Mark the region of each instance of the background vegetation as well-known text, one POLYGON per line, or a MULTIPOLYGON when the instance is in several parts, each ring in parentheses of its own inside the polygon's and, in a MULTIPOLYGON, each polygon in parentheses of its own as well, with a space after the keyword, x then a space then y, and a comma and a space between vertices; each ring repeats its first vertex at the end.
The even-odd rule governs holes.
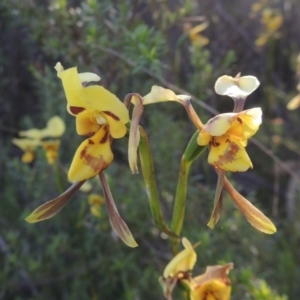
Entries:
MULTIPOLYGON (((257 76, 261 83, 260 87, 247 101, 247 108, 261 106, 264 112, 264 121, 256 137, 258 141, 247 146, 255 169, 243 174, 232 174, 231 178, 242 193, 265 212, 277 224, 278 232, 271 236, 257 232, 242 217, 229 198, 225 202, 225 209, 219 223, 213 231, 206 226, 211 211, 216 177, 203 155, 191 170, 187 210, 183 233, 193 242, 201 241, 201 246, 197 249, 198 260, 194 275, 204 271, 205 266, 232 261, 236 265, 230 276, 233 284, 233 299, 254 299, 269 300, 298 299, 300 293, 299 238, 300 211, 298 206, 299 190, 299 110, 287 111, 286 106, 290 99, 297 94, 297 56, 300 50, 300 8, 298 0, 200 0, 143 1, 139 0, 69 0, 38 1, 32 0, 2 0, 0 4, 0 145, 0 192, 1 196, 0 231, 0 299, 163 299, 157 279, 172 256, 167 238, 153 225, 141 175, 131 175, 127 161, 127 139, 114 142, 115 161, 107 171, 113 194, 121 212, 139 244, 139 248, 129 249, 112 232, 104 208, 99 219, 90 213, 87 193, 79 192, 62 212, 51 220, 36 224, 27 224, 23 219, 37 206, 61 193, 55 181, 55 170, 47 164, 42 151, 38 152, 36 160, 28 166, 21 162, 21 151, 11 143, 12 138, 18 136, 19 131, 34 127, 43 128, 51 116, 60 115, 67 124, 60 151, 60 162, 67 169, 81 139, 75 132, 74 119, 65 111, 66 102, 62 87, 53 67, 58 60, 66 67, 77 66, 80 71, 91 71, 100 74, 102 84, 123 99, 127 93, 137 92, 144 96, 154 84, 171 88, 178 92, 182 89, 194 95, 194 106, 204 122, 213 115, 211 107, 223 112, 232 111, 233 101, 216 95, 213 88, 217 77, 226 74, 234 76, 238 73, 257 76), (197 33, 197 24, 208 23, 206 30, 197 33)), ((142 122, 148 134, 154 157, 162 204, 166 221, 170 220, 180 158, 194 130, 183 108, 176 104, 163 103, 147 107, 142 122)), ((102 193, 97 179, 91 180, 94 193, 102 193)))

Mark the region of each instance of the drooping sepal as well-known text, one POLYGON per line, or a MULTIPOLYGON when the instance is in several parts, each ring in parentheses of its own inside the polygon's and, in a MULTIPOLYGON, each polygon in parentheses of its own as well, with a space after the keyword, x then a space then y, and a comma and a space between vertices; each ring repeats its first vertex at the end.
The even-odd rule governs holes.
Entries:
POLYGON ((68 189, 62 194, 56 198, 45 203, 40 206, 33 211, 25 220, 29 223, 34 223, 42 221, 50 218, 56 215, 69 201, 76 191, 78 191, 85 181, 80 181, 82 182, 77 182, 75 183, 68 189))
POLYGON ((99 175, 100 181, 102 185, 107 208, 110 222, 112 228, 118 237, 128 246, 133 248, 138 246, 128 227, 121 217, 116 206, 112 195, 108 184, 105 175, 102 171, 99 175))

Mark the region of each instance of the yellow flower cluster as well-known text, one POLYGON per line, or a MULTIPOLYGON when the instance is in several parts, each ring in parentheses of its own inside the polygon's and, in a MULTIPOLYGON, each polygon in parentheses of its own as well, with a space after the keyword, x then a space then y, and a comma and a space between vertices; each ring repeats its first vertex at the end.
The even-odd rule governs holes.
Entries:
POLYGON ((45 151, 46 157, 49 164, 53 164, 56 160, 58 155, 58 151, 60 144, 60 140, 58 139, 65 131, 65 125, 63 120, 57 116, 50 118, 45 129, 38 129, 34 128, 26 131, 20 131, 19 135, 24 138, 16 138, 12 140, 13 144, 14 144, 24 151, 24 153, 22 156, 22 161, 25 163, 30 163, 34 160, 35 156, 35 151, 37 147, 41 146, 45 151))
POLYGON ((229 300, 231 293, 231 284, 228 275, 229 271, 233 268, 233 263, 228 263, 223 266, 218 265, 212 266, 208 266, 205 273, 195 277, 190 276, 197 259, 197 255, 195 251, 197 244, 193 246, 191 244, 186 238, 182 238, 182 243, 185 249, 178 253, 168 264, 164 270, 163 275, 159 280, 162 286, 166 299, 172 299, 172 292, 176 284, 180 283, 187 289, 191 300, 204 300, 208 299, 213 300, 229 300))

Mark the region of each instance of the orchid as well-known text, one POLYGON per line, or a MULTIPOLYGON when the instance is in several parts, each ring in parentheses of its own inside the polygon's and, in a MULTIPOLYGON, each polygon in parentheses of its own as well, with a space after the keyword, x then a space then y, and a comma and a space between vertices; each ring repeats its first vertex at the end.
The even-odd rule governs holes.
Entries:
POLYGON ((205 273, 196 277, 192 278, 190 285, 190 300, 204 300, 208 299, 213 300, 229 300, 231 293, 231 283, 228 277, 229 270, 233 268, 233 263, 228 263, 223 266, 219 265, 212 266, 208 266, 205 273))
POLYGON ((43 204, 34 210, 26 219, 27 222, 32 223, 39 222, 50 218, 57 214, 69 201, 74 194, 79 190, 88 179, 98 175, 102 185, 110 222, 113 229, 118 236, 130 247, 136 247, 137 245, 129 229, 119 214, 112 195, 105 175, 103 171, 110 165, 113 159, 113 154, 111 150, 112 138, 122 138, 127 132, 126 124, 129 120, 129 115, 126 106, 113 94, 101 86, 95 85, 86 86, 89 82, 101 80, 99 76, 93 73, 78 73, 75 67, 65 70, 61 64, 57 63, 55 67, 58 76, 62 81, 67 101, 67 109, 70 114, 76 117, 76 128, 78 135, 90 136, 80 144, 75 154, 68 173, 68 180, 75 183, 59 196, 43 204))
POLYGON ((129 120, 128 111, 123 103, 117 97, 102 86, 95 85, 85 86, 88 82, 101 80, 99 76, 93 73, 82 73, 78 74, 77 68, 72 68, 64 70, 61 64, 57 63, 55 67, 58 76, 62 81, 67 101, 67 109, 70 114, 76 117, 76 128, 78 135, 91 136, 83 141, 76 151, 68 173, 68 179, 75 181, 79 181, 86 180, 97 175, 109 166, 114 158, 111 149, 112 138, 123 138, 127 130, 125 125, 129 120))
POLYGON ((162 287, 165 298, 169 300, 172 300, 172 293, 177 283, 181 283, 185 290, 188 290, 190 300, 203 300, 207 299, 216 300, 230 300, 231 289, 230 280, 227 275, 228 275, 229 270, 233 268, 233 263, 228 263, 223 266, 218 265, 212 266, 208 266, 205 273, 193 278, 191 272, 193 269, 197 259, 197 255, 194 249, 200 244, 198 243, 192 247, 191 243, 186 238, 182 238, 182 243, 185 249, 175 255, 171 261, 167 265, 163 272, 163 276, 158 279, 162 287))
POLYGON ((218 115, 208 121, 200 132, 197 140, 199 145, 202 146, 209 145, 209 151, 208 162, 218 168, 226 171, 237 172, 243 172, 253 167, 250 159, 245 149, 249 138, 256 133, 262 121, 262 113, 261 108, 253 108, 237 113, 226 113, 218 115))
POLYGON ((38 146, 42 146, 45 151, 46 157, 49 164, 54 164, 58 155, 58 151, 60 144, 60 140, 57 138, 61 136, 65 131, 65 124, 63 120, 58 116, 54 116, 48 120, 46 128, 42 129, 33 128, 25 131, 20 131, 19 135, 24 138, 18 139, 13 139, 12 142, 17 146, 24 151, 22 158, 22 162, 28 163, 32 162, 35 156, 35 151, 38 146), (50 138, 56 138, 57 139, 49 139, 50 138))

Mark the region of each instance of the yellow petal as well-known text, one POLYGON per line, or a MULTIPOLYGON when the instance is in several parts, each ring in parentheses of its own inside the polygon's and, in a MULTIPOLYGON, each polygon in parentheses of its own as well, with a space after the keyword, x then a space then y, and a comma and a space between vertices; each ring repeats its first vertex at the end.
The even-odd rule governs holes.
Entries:
POLYGON ((93 216, 100 218, 101 216, 101 207, 92 205, 91 207, 90 205, 90 211, 93 216))
POLYGON ((192 270, 195 264, 197 259, 197 255, 195 251, 193 246, 191 244, 186 238, 182 238, 182 243, 185 249, 178 253, 169 263, 166 267, 164 271, 163 276, 166 280, 166 278, 176 276, 178 272, 184 272, 192 270))
POLYGON ((68 179, 75 181, 83 181, 95 176, 101 172, 109 166, 113 159, 113 154, 111 150, 111 138, 109 132, 108 126, 103 125, 92 137, 83 141, 77 150, 75 154, 71 165, 68 174, 68 179))
POLYGON ((225 76, 222 76, 216 81, 215 88, 216 93, 220 95, 226 95, 235 98, 244 98, 246 97, 258 88, 259 84, 260 84, 256 77, 252 76, 246 76, 233 78, 233 77, 227 75, 223 75, 225 76))
POLYGON ((189 100, 191 96, 183 95, 177 95, 171 90, 158 86, 154 85, 156 86, 152 86, 150 93, 149 93, 143 97, 143 104, 145 105, 160 102, 171 101, 175 101, 180 103, 183 101, 189 100))
POLYGON ((197 34, 203 31, 208 27, 209 23, 210 22, 205 21, 207 22, 200 23, 202 24, 197 25, 190 30, 189 33, 190 34, 192 35, 197 34))
POLYGON ((49 164, 53 164, 56 160, 58 155, 58 151, 60 144, 60 140, 54 140, 52 141, 48 141, 42 142, 42 145, 46 153, 46 157, 49 164))
POLYGON ((242 128, 242 140, 246 140, 248 139, 256 133, 259 128, 262 122, 262 112, 261 108, 253 108, 240 112, 235 119, 235 121, 232 126, 232 128, 226 133, 230 135, 230 132, 233 128, 234 123, 236 124, 240 124, 242 128))
POLYGON ((26 163, 30 163, 34 160, 35 156, 34 152, 30 151, 25 151, 21 158, 22 162, 26 163))
POLYGON ((197 139, 197 143, 201 146, 203 146, 208 145, 212 138, 212 136, 203 129, 199 133, 199 135, 197 139))
POLYGON ((63 86, 64 90, 69 106, 88 108, 88 106, 82 98, 81 91, 86 88, 83 87, 79 77, 78 72, 76 67, 73 67, 58 73, 58 76, 62 81, 63 86))
POLYGON ((26 151, 33 151, 40 145, 40 141, 33 139, 29 139, 25 138, 21 139, 14 138, 16 139, 12 139, 12 143, 20 148, 21 150, 26 151))
POLYGON ((108 122, 110 133, 112 137, 116 139, 124 137, 127 131, 126 124, 118 120, 116 120, 115 115, 110 113, 111 112, 103 112, 107 122, 108 122))
POLYGON ((220 136, 227 132, 230 127, 231 127, 232 123, 232 117, 236 116, 238 114, 234 113, 225 113, 217 115, 208 121, 204 126, 204 130, 212 136, 220 136))
POLYGON ((88 198, 88 201, 90 205, 93 205, 100 206, 105 203, 105 201, 104 197, 100 196, 97 194, 90 194, 88 198))
POLYGON ((287 109, 292 110, 293 110, 299 107, 300 105, 300 94, 298 94, 298 95, 291 99, 287 105, 287 109))
POLYGON ((48 120, 46 128, 43 132, 44 137, 60 137, 65 131, 65 124, 63 120, 58 116, 54 116, 48 120))
POLYGON ((61 63, 59 62, 58 61, 54 68, 57 72, 57 75, 60 79, 60 74, 63 70, 64 72, 64 69, 61 63))
POLYGON ((34 129, 30 129, 25 131, 20 131, 19 134, 21 137, 26 137, 30 139, 40 140, 41 139, 44 137, 44 130, 39 130, 41 129, 32 128, 34 129))
POLYGON ((80 135, 89 135, 93 134, 99 130, 100 126, 97 122, 97 121, 94 115, 96 111, 92 110, 84 110, 76 115, 76 130, 79 136, 80 135))
POLYGON ((95 86, 89 86, 81 90, 80 96, 90 108, 97 110, 98 112, 102 112, 116 120, 121 122, 125 125, 129 120, 129 115, 128 110, 124 104, 113 94, 107 90, 103 87, 94 85, 95 86))
POLYGON ((213 143, 211 143, 208 158, 208 162, 218 168, 226 171, 237 172, 243 172, 253 167, 250 159, 245 149, 238 141, 234 140, 229 140, 225 137, 215 137, 213 143))
POLYGON ((92 189, 92 185, 90 181, 86 181, 80 188, 80 191, 87 193, 91 191, 92 189))
POLYGON ((229 300, 231 292, 231 285, 229 277, 228 279, 228 274, 229 270, 233 268, 233 263, 229 263, 223 266, 208 266, 205 273, 197 277, 192 279, 191 284, 191 291, 190 296, 191 300, 229 300))

